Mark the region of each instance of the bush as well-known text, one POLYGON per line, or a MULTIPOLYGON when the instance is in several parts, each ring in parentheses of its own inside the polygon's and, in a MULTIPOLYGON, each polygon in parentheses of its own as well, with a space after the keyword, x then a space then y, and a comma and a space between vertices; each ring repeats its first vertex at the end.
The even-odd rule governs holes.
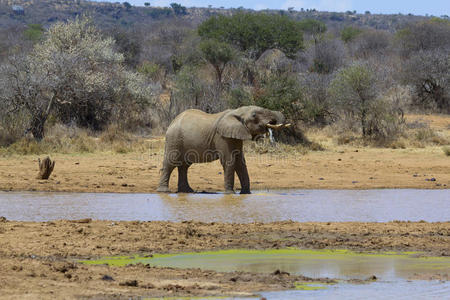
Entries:
POLYGON ((256 105, 267 108, 271 110, 281 111, 287 119, 295 124, 302 118, 301 109, 304 99, 302 90, 295 78, 287 74, 282 74, 284 75, 272 76, 264 83, 262 88, 256 90, 254 94, 254 100, 256 105))
POLYGON ((405 58, 415 52, 431 50, 442 48, 448 48, 450 45, 450 21, 437 18, 433 18, 429 20, 408 24, 396 32, 396 41, 401 53, 405 58))
POLYGON ((446 156, 450 156, 450 147, 446 146, 448 147, 444 147, 442 148, 444 153, 445 153, 446 156))
POLYGON ((422 109, 446 113, 450 113, 450 52, 445 49, 434 49, 436 50, 422 51, 411 56, 405 64, 401 73, 403 82, 413 87, 413 104, 422 109))
POLYGON ((10 63, 2 66, 0 80, 0 87, 3 91, 0 96, 7 109, 18 109, 28 113, 30 122, 29 127, 35 139, 40 140, 44 137, 45 124, 49 116, 53 115, 65 124, 74 124, 94 130, 101 130, 112 121, 124 121, 129 111, 142 112, 149 105, 157 91, 156 86, 147 81, 142 75, 126 70, 123 65, 123 55, 114 51, 114 41, 110 38, 104 38, 98 30, 94 27, 89 19, 79 19, 66 23, 57 23, 48 30, 43 41, 35 45, 30 54, 22 57, 11 57, 10 63))
POLYGON ((367 135, 381 145, 386 145, 390 143, 400 137, 404 130, 405 124, 401 111, 393 104, 386 99, 380 98, 375 101, 372 106, 368 117, 367 131, 367 135))
POLYGON ((341 69, 331 83, 330 90, 330 95, 334 98, 336 109, 349 116, 349 119, 357 119, 360 123, 360 128, 364 138, 368 133, 368 122, 370 107, 376 98, 375 79, 374 74, 366 64, 356 63, 348 67, 341 69))
POLYGON ((350 26, 346 26, 341 32, 341 34, 340 36, 343 42, 348 43, 354 40, 358 35, 362 33, 362 30, 359 28, 354 27, 350 26))

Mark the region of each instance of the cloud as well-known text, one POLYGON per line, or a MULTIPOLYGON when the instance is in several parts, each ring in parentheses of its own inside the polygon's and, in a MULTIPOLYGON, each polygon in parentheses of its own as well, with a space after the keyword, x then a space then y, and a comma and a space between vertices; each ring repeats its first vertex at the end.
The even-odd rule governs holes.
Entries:
POLYGON ((281 7, 283 9, 287 9, 290 7, 294 7, 294 9, 299 10, 302 8, 307 9, 316 9, 320 11, 346 11, 352 9, 352 1, 350 0, 293 0, 286 0, 281 7))
POLYGON ((263 10, 268 8, 270 7, 266 4, 262 3, 259 3, 253 6, 255 7, 252 9, 257 10, 263 10))

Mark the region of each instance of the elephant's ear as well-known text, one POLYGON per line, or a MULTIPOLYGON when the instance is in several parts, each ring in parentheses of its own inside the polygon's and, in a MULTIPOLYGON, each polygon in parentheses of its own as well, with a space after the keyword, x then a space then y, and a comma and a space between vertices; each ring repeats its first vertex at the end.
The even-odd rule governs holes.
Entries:
POLYGON ((228 113, 218 122, 217 127, 217 132, 223 137, 243 140, 251 140, 252 137, 246 126, 243 124, 242 120, 238 116, 231 113, 228 113))

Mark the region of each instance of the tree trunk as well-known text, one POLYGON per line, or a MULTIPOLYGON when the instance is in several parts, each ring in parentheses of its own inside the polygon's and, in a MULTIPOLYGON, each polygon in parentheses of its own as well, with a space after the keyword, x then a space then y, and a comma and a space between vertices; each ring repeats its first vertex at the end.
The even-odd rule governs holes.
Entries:
POLYGON ((30 130, 33 135, 33 136, 37 141, 41 141, 44 137, 44 127, 46 119, 47 118, 33 118, 33 121, 32 119, 30 130))
POLYGON ((367 132, 366 127, 367 126, 366 123, 366 112, 364 109, 362 112, 361 119, 362 133, 363 137, 366 137, 367 132))
POLYGON ((37 177, 37 179, 40 179, 47 180, 50 176, 53 170, 55 165, 55 161, 53 161, 47 156, 46 158, 41 161, 40 158, 38 159, 39 169, 39 173, 37 177))

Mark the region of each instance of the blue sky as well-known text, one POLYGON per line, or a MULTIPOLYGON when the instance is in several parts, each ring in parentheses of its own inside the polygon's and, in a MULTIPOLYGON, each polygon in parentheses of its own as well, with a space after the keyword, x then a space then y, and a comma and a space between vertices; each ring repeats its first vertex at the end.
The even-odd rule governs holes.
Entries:
MULTIPOLYGON (((225 1, 221 0, 132 0, 127 0, 130 4, 141 6, 146 2, 150 2, 152 6, 169 6, 170 3, 175 2, 188 7, 206 7, 211 4, 214 7, 223 7, 227 8, 232 7, 242 7, 259 10, 268 8, 273 9, 285 9, 292 7, 299 10, 301 8, 310 9, 314 8, 323 11, 340 11, 355 10, 359 13, 363 13, 366 11, 373 13, 378 13, 393 14, 397 13, 423 15, 428 14, 437 16, 446 15, 450 15, 450 0, 430 0, 426 1, 422 0, 332 0, 253 0, 242 1, 230 0, 225 1)), ((110 2, 123 2, 126 0, 111 0, 110 2)), ((98 1, 107 2, 109 0, 95 0, 98 1)))

